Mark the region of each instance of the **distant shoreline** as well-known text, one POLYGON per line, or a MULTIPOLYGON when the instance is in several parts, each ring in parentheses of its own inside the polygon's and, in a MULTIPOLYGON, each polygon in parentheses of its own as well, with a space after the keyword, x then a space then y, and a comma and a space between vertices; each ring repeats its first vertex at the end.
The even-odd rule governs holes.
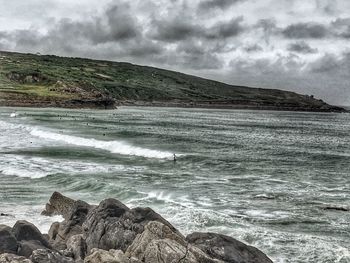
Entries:
POLYGON ((350 112, 350 108, 337 106, 330 108, 322 109, 318 108, 288 107, 279 106, 279 107, 268 105, 221 104, 209 103, 199 103, 182 101, 176 102, 158 102, 136 101, 126 101, 118 103, 115 105, 106 107, 100 104, 94 104, 94 102, 89 101, 77 103, 70 103, 72 102, 62 103, 61 101, 58 103, 54 102, 40 103, 33 102, 18 103, 14 102, 0 103, 0 107, 29 108, 48 108, 71 109, 81 109, 104 110, 112 110, 121 107, 145 107, 168 108, 178 108, 207 109, 240 110, 272 111, 308 112, 333 113, 345 113, 350 112))

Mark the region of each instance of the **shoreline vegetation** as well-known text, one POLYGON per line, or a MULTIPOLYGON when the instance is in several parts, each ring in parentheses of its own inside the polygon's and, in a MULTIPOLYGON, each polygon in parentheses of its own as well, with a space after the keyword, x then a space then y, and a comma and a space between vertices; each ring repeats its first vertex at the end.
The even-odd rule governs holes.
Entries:
POLYGON ((330 105, 323 101, 315 98, 311 95, 301 95, 293 92, 270 89, 254 88, 230 85, 177 72, 127 63, 63 57, 35 54, 25 54, 0 51, 0 106, 19 107, 42 107, 106 109, 114 109, 119 106, 142 106, 165 107, 231 109, 271 110, 290 111, 331 112, 348 112, 344 108, 330 105))
POLYGON ((214 233, 201 233, 197 232, 184 236, 165 219, 150 208, 144 208, 138 207, 131 209, 115 199, 105 199, 97 207, 80 200, 74 200, 55 191, 51 197, 42 214, 46 216, 61 215, 65 221, 53 223, 47 235, 40 233, 37 227, 26 221, 17 221, 12 228, 0 224, 0 262, 35 263, 145 263, 230 263, 235 262, 258 263, 273 263, 266 255, 255 247, 249 246, 231 237, 214 233))

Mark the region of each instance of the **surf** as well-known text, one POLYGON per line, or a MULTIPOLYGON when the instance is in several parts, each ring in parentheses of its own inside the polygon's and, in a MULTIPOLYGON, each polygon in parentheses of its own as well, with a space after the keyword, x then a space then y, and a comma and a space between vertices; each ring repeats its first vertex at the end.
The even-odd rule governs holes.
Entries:
POLYGON ((99 140, 92 138, 87 138, 70 135, 61 134, 49 131, 47 131, 37 128, 33 128, 30 133, 33 136, 48 140, 61 142, 72 145, 83 147, 88 147, 108 151, 114 154, 128 155, 132 156, 136 156, 148 158, 152 158, 165 159, 172 158, 173 155, 174 154, 166 151, 155 150, 136 146, 134 146, 125 142, 115 140, 113 141, 105 141, 99 140))

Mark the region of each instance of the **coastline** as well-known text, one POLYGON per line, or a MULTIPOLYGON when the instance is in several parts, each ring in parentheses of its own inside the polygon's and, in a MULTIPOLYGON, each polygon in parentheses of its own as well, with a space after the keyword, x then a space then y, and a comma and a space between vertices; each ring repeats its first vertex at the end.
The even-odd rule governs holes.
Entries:
POLYGON ((72 101, 65 101, 67 102, 59 101, 35 102, 30 101, 24 102, 0 102, 0 107, 36 108, 52 108, 71 109, 112 110, 121 107, 144 107, 167 108, 185 108, 200 109, 245 110, 268 111, 279 111, 302 112, 339 113, 349 113, 350 109, 345 107, 337 106, 331 106, 322 108, 283 106, 261 105, 237 104, 221 104, 208 102, 206 103, 201 103, 182 101, 171 101, 167 102, 161 101, 123 101, 114 103, 97 101, 92 100, 88 101, 78 100, 72 101))

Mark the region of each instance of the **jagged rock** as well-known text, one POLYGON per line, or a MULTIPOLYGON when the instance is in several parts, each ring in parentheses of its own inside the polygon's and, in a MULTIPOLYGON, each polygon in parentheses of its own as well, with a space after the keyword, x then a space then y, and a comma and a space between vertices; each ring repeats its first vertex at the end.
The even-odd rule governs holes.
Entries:
POLYGON ((32 263, 32 261, 24 257, 20 256, 19 256, 12 254, 4 253, 6 254, 0 254, 0 263, 32 263))
POLYGON ((92 254, 85 258, 85 259, 84 263, 141 263, 141 262, 135 259, 130 259, 126 257, 122 250, 111 250, 107 251, 99 249, 94 249, 90 252, 92 252, 92 254))
POLYGON ((27 241, 31 241, 33 240, 38 241, 44 246, 48 248, 50 248, 51 247, 48 242, 35 225, 24 220, 20 220, 22 221, 17 221, 12 230, 12 231, 14 235, 18 241, 23 241, 23 240, 27 241))
MULTIPOLYGON (((59 223, 58 228, 59 229, 53 229, 55 230, 49 229, 53 232, 57 231, 57 232, 54 239, 50 240, 51 243, 54 248, 58 250, 63 250, 67 248, 66 244, 69 238, 75 235, 83 234, 82 233, 82 228, 80 225, 76 225, 70 221, 65 220, 61 223, 59 223)), ((57 227, 56 225, 52 227, 57 227)))
POLYGON ((87 248, 85 240, 84 240, 82 235, 77 235, 70 237, 68 241, 67 242, 67 249, 73 256, 73 257, 76 261, 80 260, 84 260, 85 257, 87 253, 87 248))
POLYGON ((32 256, 31 254, 30 260, 34 263, 74 263, 74 260, 59 253, 48 249, 40 249, 33 251, 32 256))
POLYGON ((4 225, 0 225, 0 254, 5 253, 15 253, 17 252, 18 244, 16 237, 13 235, 12 230, 10 227, 4 225))
POLYGON ((3 217, 10 217, 12 215, 4 213, 0 213, 0 216, 3 217))
POLYGON ((51 240, 55 240, 58 233, 58 231, 60 224, 59 222, 54 222, 51 226, 48 233, 49 238, 50 242, 51 240))
POLYGON ((48 204, 47 202, 45 210, 41 213, 44 215, 50 216, 55 215, 61 215, 66 219, 67 219, 70 213, 72 207, 76 201, 61 194, 57 192, 54 192, 50 198, 48 204))
POLYGON ((158 214, 149 208, 140 208, 130 209, 120 202, 114 199, 108 199, 101 202, 99 206, 93 209, 88 215, 86 220, 83 225, 84 237, 86 240, 88 251, 89 251, 93 248, 98 248, 106 250, 115 249, 125 251, 127 248, 133 241, 138 234, 142 233, 146 224, 151 221, 159 221, 166 225, 174 231, 180 234, 173 226, 158 214))
POLYGON ((197 248, 187 244, 183 236, 181 236, 174 232, 167 226, 159 222, 154 221, 148 223, 145 227, 145 229, 142 234, 138 235, 132 244, 130 245, 125 254, 129 257, 134 257, 145 263, 175 263, 179 262, 190 263, 217 263, 222 262, 210 258, 197 248))
POLYGON ((272 263, 272 261, 262 252, 256 248, 251 246, 246 245, 239 241, 227 236, 213 233, 194 233, 187 236, 186 239, 189 243, 196 246, 213 258, 221 260, 225 262, 235 263, 239 263, 243 262, 248 263, 272 263))
POLYGON ((57 249, 62 250, 66 249, 66 244, 69 238, 75 235, 82 234, 82 225, 86 218, 88 213, 92 207, 85 202, 79 200, 72 202, 68 212, 65 211, 66 215, 65 214, 66 219, 60 223, 54 223, 51 227, 49 231, 50 241, 53 247, 57 249))
POLYGON ((18 248, 17 253, 19 256, 23 256, 27 258, 29 258, 35 250, 40 249, 46 249, 46 247, 42 245, 43 244, 39 241, 35 240, 28 241, 25 240, 21 241, 20 240, 18 248))
POLYGON ((187 263, 265 263, 272 263, 270 259, 258 249, 244 244, 232 238, 223 235, 207 233, 193 233, 186 238, 161 216, 149 208, 138 208, 130 209, 122 203, 114 199, 106 199, 94 208, 87 203, 67 198, 56 192, 50 200, 50 209, 54 206, 53 212, 63 214, 65 219, 62 223, 54 223, 49 232, 50 241, 55 249, 64 251, 59 256, 63 257, 67 256, 79 263, 84 261, 88 263, 101 262, 114 262, 131 263, 135 262, 156 263, 178 262, 187 263))

